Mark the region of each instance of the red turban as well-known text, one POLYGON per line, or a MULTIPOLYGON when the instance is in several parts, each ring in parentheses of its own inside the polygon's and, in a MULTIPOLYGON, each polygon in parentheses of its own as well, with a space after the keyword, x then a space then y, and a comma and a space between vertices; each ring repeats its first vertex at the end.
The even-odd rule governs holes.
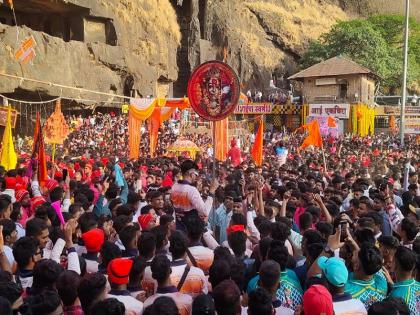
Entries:
POLYGON ((100 250, 104 242, 104 233, 101 229, 95 228, 96 229, 89 230, 89 231, 82 234, 82 238, 84 242, 87 252, 98 253, 100 250))
POLYGON ((145 214, 141 215, 138 217, 138 221, 143 231, 144 230, 145 230, 150 222, 153 218, 153 215, 149 213, 150 214, 145 214))
POLYGON ((226 229, 228 235, 234 232, 244 232, 245 230, 245 226, 243 225, 232 225, 228 227, 227 230, 226 229))
POLYGON ((111 261, 108 265, 107 270, 108 278, 111 283, 114 283, 120 285, 127 284, 129 281, 129 275, 133 264, 133 260, 132 259, 120 258, 116 258, 111 261))

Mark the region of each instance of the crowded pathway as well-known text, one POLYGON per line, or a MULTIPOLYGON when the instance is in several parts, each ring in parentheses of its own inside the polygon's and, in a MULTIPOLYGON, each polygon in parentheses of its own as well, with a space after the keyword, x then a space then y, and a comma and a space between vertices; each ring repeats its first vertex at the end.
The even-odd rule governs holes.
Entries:
MULTIPOLYGON (((213 164, 209 146, 211 139, 205 136, 183 135, 204 149, 193 161, 186 156, 166 156, 166 148, 178 138, 179 127, 176 123, 161 130, 155 159, 147 156, 147 135, 142 138, 142 158, 134 161, 127 160, 127 116, 116 114, 99 114, 85 119, 69 117, 72 132, 55 158, 47 164, 48 181, 38 181, 37 163, 22 154, 16 169, 0 171, 0 314, 66 314, 231 315, 303 314, 307 315, 420 314, 420 241, 419 234, 420 212, 420 147, 415 137, 407 137, 405 147, 401 148, 396 137, 384 134, 363 138, 346 135, 336 138, 325 137, 323 150, 312 148, 299 150, 303 135, 295 133, 266 133, 264 144, 264 160, 262 166, 256 166, 248 154, 249 148, 240 148, 241 152, 235 159, 213 164)), ((22 151, 30 148, 30 144, 21 144, 22 151)))

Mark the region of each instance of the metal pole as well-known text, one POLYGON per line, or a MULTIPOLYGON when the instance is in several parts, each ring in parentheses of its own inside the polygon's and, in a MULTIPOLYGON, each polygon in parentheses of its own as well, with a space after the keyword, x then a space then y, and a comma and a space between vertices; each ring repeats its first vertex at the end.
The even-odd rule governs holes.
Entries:
POLYGON ((401 146, 404 146, 404 135, 405 113, 405 109, 407 94, 407 78, 408 56, 408 49, 409 27, 409 14, 410 0, 406 0, 405 32, 404 51, 404 64, 403 69, 402 100, 401 104, 400 127, 400 136, 401 146))

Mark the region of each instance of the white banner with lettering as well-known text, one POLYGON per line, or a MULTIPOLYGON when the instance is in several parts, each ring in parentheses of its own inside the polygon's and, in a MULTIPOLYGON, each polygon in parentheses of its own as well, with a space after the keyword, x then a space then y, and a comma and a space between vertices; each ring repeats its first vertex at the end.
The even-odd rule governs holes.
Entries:
POLYGON ((319 117, 326 117, 330 116, 341 119, 348 119, 350 114, 350 104, 309 104, 309 111, 308 116, 319 117))

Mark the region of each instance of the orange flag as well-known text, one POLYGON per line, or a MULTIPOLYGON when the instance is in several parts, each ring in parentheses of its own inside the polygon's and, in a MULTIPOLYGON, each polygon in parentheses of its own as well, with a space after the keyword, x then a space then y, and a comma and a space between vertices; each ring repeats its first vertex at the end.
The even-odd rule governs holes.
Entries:
POLYGON ((263 119, 261 118, 259 126, 251 152, 252 157, 257 167, 262 165, 263 157, 263 136, 264 126, 263 119))
POLYGON ((337 124, 335 118, 331 116, 328 117, 327 126, 330 128, 337 128, 337 124))
POLYGON ((300 149, 303 149, 307 147, 312 145, 318 147, 322 147, 323 144, 319 126, 318 120, 314 119, 311 123, 303 126, 303 128, 307 129, 309 134, 308 135, 304 140, 301 146, 300 145, 300 149))
POLYGON ((46 157, 44 146, 44 141, 41 124, 40 119, 40 115, 37 111, 34 139, 33 151, 32 158, 37 158, 38 162, 38 180, 41 186, 43 186, 48 178, 47 172, 46 157))

